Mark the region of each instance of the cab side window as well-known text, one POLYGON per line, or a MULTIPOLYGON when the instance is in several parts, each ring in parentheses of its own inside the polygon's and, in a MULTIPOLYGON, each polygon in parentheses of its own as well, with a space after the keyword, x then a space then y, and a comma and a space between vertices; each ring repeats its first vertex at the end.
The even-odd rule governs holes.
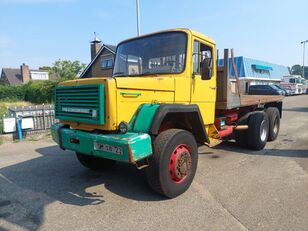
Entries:
POLYGON ((194 42, 193 53, 193 74, 205 74, 206 77, 207 75, 207 79, 210 79, 213 73, 213 51, 212 47, 206 45, 195 40, 194 42), (201 73, 205 71, 208 73, 201 73))
POLYGON ((194 41, 193 54, 193 74, 197 74, 201 73, 199 71, 199 43, 198 41, 194 41))

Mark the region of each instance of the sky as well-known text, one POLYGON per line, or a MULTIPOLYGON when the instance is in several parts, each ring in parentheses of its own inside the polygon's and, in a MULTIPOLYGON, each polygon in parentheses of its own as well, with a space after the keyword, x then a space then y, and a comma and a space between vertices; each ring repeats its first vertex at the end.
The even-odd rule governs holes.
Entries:
MULTIPOLYGON (((289 66, 296 64, 302 64, 303 52, 303 47, 300 42, 308 39, 308 0, 227 0, 223 1, 211 0, 140 0, 141 35, 148 33, 170 28, 184 27, 196 30, 213 38, 221 52, 225 48, 234 48, 236 56, 243 56, 289 66)), ((125 39, 136 36, 136 9, 135 0, 93 0, 89 1, 81 0, 0 0, 0 68, 5 67, 18 68, 22 63, 26 63, 32 68, 51 65, 54 61, 61 59, 78 60, 87 65, 90 61, 90 42, 95 31, 103 43, 115 45, 125 39)), ((306 65, 308 65, 308 42, 306 56, 306 65)))

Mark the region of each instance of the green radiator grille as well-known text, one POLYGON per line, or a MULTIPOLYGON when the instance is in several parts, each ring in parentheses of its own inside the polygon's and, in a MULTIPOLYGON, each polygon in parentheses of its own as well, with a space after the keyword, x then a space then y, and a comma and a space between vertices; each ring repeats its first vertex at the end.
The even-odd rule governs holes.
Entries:
POLYGON ((92 85, 70 86, 62 86, 56 87, 55 92, 55 115, 57 119, 64 120, 95 124, 104 124, 104 84, 98 85, 92 85))

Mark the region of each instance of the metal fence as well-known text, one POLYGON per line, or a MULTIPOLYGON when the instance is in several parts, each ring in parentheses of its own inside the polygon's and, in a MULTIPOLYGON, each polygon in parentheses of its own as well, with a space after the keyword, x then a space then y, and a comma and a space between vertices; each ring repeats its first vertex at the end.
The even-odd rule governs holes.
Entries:
POLYGON ((33 120, 33 128, 29 129, 31 131, 46 130, 50 128, 52 124, 56 123, 54 107, 53 105, 35 105, 33 106, 9 107, 8 110, 8 114, 10 118, 17 118, 21 116, 23 118, 32 118, 33 120))

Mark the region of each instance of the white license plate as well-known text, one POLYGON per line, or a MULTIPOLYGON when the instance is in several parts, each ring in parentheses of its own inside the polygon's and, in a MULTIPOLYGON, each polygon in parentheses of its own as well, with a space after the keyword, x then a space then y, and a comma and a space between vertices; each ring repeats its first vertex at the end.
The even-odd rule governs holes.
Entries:
POLYGON ((123 155, 121 154, 123 153, 121 148, 117 146, 113 146, 111 145, 98 142, 94 142, 94 150, 98 150, 112 153, 119 155, 123 155))

